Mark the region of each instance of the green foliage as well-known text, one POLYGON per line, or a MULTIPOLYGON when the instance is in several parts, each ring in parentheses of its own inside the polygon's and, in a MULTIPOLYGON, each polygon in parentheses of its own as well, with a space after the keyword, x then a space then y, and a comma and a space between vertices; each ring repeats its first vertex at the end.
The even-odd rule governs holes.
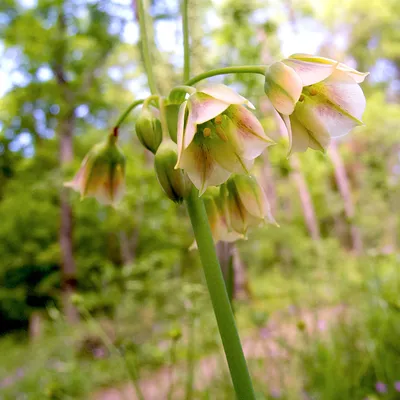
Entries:
MULTIPOLYGON (((29 7, 23 2, 8 0, 0 2, 2 59, 11 61, 10 89, 0 100, 0 349, 0 386, 4 399, 87 399, 102 387, 124 385, 138 369, 140 379, 151 378, 170 365, 172 332, 177 326, 183 336, 176 340, 176 368, 180 390, 188 385, 189 375, 183 371, 194 358, 196 381, 198 361, 216 356, 217 373, 194 390, 191 399, 231 399, 233 395, 210 302, 203 285, 197 251, 189 251, 193 238, 186 212, 163 195, 154 173, 152 155, 144 151, 134 134, 135 113, 121 128, 121 144, 127 159, 127 194, 117 209, 100 206, 93 198, 81 202, 77 193, 68 194, 74 217, 73 248, 78 271, 78 295, 75 299, 82 321, 70 328, 61 317, 61 253, 59 243, 60 198, 61 183, 71 178, 92 145, 103 140, 122 110, 146 90, 140 59, 140 45, 131 46, 132 34, 127 24, 132 18, 131 7, 121 3, 38 0, 36 7, 29 7), (74 160, 60 169, 59 134, 64 118, 72 113, 74 121, 74 160), (42 316, 42 337, 29 343, 26 333, 34 315, 42 316), (196 326, 194 340, 188 338, 191 325, 196 326)), ((287 143, 279 135, 279 126, 263 96, 262 78, 254 75, 227 76, 223 81, 235 86, 254 103, 266 131, 279 142, 268 151, 269 179, 276 195, 275 216, 281 228, 269 225, 252 230, 247 240, 237 243, 245 274, 247 298, 235 300, 234 307, 243 339, 276 336, 275 347, 288 357, 272 360, 261 351, 249 360, 259 399, 279 398, 290 400, 305 398, 327 400, 399 399, 394 383, 400 381, 398 355, 400 347, 398 247, 400 186, 399 163, 400 115, 398 81, 400 62, 398 18, 400 2, 353 0, 338 7, 337 2, 277 4, 273 2, 226 1, 213 10, 208 2, 192 3, 200 18, 191 17, 192 46, 196 46, 193 62, 199 73, 206 67, 260 63, 276 60, 294 35, 326 33, 321 52, 336 53, 335 44, 342 43, 338 59, 354 59, 359 69, 373 70, 363 87, 367 96, 367 109, 363 118, 365 124, 338 142, 355 206, 355 216, 348 218, 329 155, 310 151, 299 156, 300 169, 309 190, 322 237, 319 242, 311 240, 305 222, 304 209, 293 179, 294 166, 287 158, 287 143), (300 311, 313 313, 329 307, 343 307, 343 315, 327 324, 327 328, 311 337, 300 311), (364 249, 361 255, 350 253, 352 224, 360 230, 364 249), (279 333, 281 328, 297 333, 295 343, 279 333), (379 381, 387 385, 388 394, 378 394, 375 386, 379 381)), ((176 53, 162 51, 160 37, 169 32, 176 15, 166 3, 152 2, 153 15, 158 15, 153 34, 160 48, 154 51, 158 85, 165 93, 179 78, 181 65, 176 62, 176 53)), ((260 170, 266 165, 259 161, 256 167, 260 170)))

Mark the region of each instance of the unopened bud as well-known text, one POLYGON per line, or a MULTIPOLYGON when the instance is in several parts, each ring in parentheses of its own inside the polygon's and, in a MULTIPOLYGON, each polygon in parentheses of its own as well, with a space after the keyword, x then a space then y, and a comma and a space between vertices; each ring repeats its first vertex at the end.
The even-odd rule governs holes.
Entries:
POLYGON ((158 180, 164 191, 169 198, 175 202, 180 203, 188 196, 191 190, 191 183, 187 176, 183 170, 174 168, 177 161, 177 145, 170 140, 167 140, 161 144, 155 156, 154 163, 158 180))
POLYGON ((177 141, 177 134, 178 116, 180 104, 169 104, 165 106, 165 111, 168 128, 169 134, 172 140, 176 143, 177 141))
POLYGON ((116 143, 116 138, 112 136, 105 142, 94 146, 83 161, 79 170, 72 181, 65 183, 65 186, 70 187, 79 192, 82 197, 95 197, 100 203, 107 204, 114 204, 122 198, 125 187, 125 158, 116 143))
POLYGON ((136 132, 139 139, 143 146, 155 154, 162 141, 162 127, 159 118, 155 115, 156 111, 151 109, 148 107, 143 107, 139 116, 136 122, 136 132))

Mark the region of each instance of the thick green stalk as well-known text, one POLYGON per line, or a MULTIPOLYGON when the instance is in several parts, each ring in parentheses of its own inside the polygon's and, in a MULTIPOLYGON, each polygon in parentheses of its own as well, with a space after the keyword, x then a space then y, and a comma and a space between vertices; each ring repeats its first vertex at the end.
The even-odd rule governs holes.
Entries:
POLYGON ((202 80, 215 76, 220 75, 238 73, 254 73, 262 75, 265 75, 266 66, 260 65, 252 65, 248 66, 238 66, 226 67, 207 71, 192 78, 186 81, 184 84, 190 86, 195 84, 202 80))
POLYGON ((204 205, 202 199, 198 197, 198 191, 193 189, 189 197, 186 201, 203 268, 214 311, 233 383, 237 396, 239 400, 255 400, 255 396, 254 391, 244 355, 225 285, 224 280, 215 249, 204 205))
POLYGON ((149 46, 149 41, 146 28, 146 19, 147 17, 144 6, 144 0, 137 0, 138 11, 138 15, 140 30, 140 34, 142 50, 143 60, 145 71, 148 79, 148 83, 150 90, 152 94, 156 94, 157 92, 156 82, 152 68, 151 56, 149 46))
POLYGON ((188 16, 188 0, 182 0, 182 8, 181 12, 182 16, 182 28, 183 34, 184 56, 184 63, 183 80, 185 81, 189 80, 190 76, 190 56, 189 39, 188 16))

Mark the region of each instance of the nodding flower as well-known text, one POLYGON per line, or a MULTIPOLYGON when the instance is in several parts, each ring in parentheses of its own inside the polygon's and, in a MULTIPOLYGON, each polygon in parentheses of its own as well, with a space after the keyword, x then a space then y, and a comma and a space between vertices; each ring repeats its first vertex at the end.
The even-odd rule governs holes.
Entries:
POLYGON ((204 87, 194 92, 181 104, 178 117, 177 141, 178 145, 178 159, 176 168, 184 169, 195 186, 199 189, 200 195, 204 193, 208 186, 217 186, 225 182, 232 173, 247 173, 252 166, 255 158, 259 156, 273 141, 267 137, 259 121, 249 109, 254 109, 253 105, 246 99, 223 84, 204 87))
POLYGON ((116 143, 116 138, 111 135, 106 142, 98 144, 92 148, 83 161, 80 168, 72 181, 65 183, 64 186, 69 187, 79 192, 82 198, 87 197, 95 197, 100 203, 115 205, 123 196, 125 189, 125 158, 116 143))
POLYGON ((287 128, 289 139, 289 152, 296 151, 302 152, 310 148, 323 151, 329 144, 332 137, 337 137, 345 135, 355 127, 363 124, 361 120, 366 106, 365 97, 359 83, 363 82, 368 73, 363 73, 331 59, 303 54, 294 54, 288 58, 273 64, 267 68, 265 75, 265 92, 276 110, 282 118, 287 128))

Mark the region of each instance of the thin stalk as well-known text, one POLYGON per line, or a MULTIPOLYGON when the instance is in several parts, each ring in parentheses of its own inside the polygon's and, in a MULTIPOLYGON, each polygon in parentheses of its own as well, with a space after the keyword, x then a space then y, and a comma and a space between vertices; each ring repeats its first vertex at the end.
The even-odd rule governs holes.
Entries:
POLYGON ((123 363, 126 371, 134 387, 136 394, 139 400, 145 400, 144 396, 141 390, 138 380, 138 373, 136 367, 131 367, 126 358, 119 350, 110 339, 107 334, 101 326, 91 315, 89 311, 85 306, 81 306, 81 311, 85 318, 92 326, 98 333, 104 344, 107 348, 109 352, 119 356, 123 363))
POLYGON ((143 107, 148 107, 150 103, 154 100, 155 100, 159 101, 159 97, 161 96, 158 95, 152 95, 148 97, 144 100, 143 107))
POLYGON ((255 395, 250 376, 247 366, 227 292, 215 249, 203 201, 198 196, 198 191, 193 189, 186 201, 188 210, 197 244, 206 280, 212 303, 224 349, 234 387, 239 400, 255 400, 255 395))
POLYGON ((114 135, 116 136, 118 135, 118 131, 120 126, 124 121, 133 109, 142 104, 145 102, 145 99, 139 99, 141 100, 137 100, 132 103, 128 107, 125 111, 119 118, 113 129, 114 135))
POLYGON ((247 66, 238 66, 226 67, 207 71, 196 76, 186 81, 184 84, 190 86, 195 84, 202 80, 215 76, 220 75, 238 73, 253 73, 263 75, 265 75, 266 66, 262 65, 251 65, 247 66))
POLYGON ((183 80, 185 81, 189 80, 190 76, 190 56, 189 39, 188 16, 188 0, 182 0, 182 5, 181 9, 182 19, 183 42, 184 50, 184 63, 183 80))
POLYGON ((168 400, 172 400, 173 399, 174 385, 174 368, 176 361, 176 348, 177 342, 174 338, 171 343, 170 354, 170 367, 169 384, 169 388, 167 398, 168 400))
POLYGON ((149 41, 146 28, 146 17, 147 17, 144 6, 144 0, 138 0, 137 2, 140 32, 141 44, 142 47, 143 61, 144 66, 147 77, 150 90, 152 94, 156 94, 157 92, 156 82, 152 68, 151 56, 149 48, 149 41))
POLYGON ((195 363, 196 336, 196 317, 192 317, 189 326, 189 331, 187 352, 186 367, 187 376, 186 379, 186 389, 185 400, 192 400, 193 394, 194 371, 195 363))
POLYGON ((162 129, 162 134, 163 140, 165 140, 169 138, 169 133, 167 120, 165 107, 164 100, 161 96, 158 100, 159 104, 160 118, 162 129))

